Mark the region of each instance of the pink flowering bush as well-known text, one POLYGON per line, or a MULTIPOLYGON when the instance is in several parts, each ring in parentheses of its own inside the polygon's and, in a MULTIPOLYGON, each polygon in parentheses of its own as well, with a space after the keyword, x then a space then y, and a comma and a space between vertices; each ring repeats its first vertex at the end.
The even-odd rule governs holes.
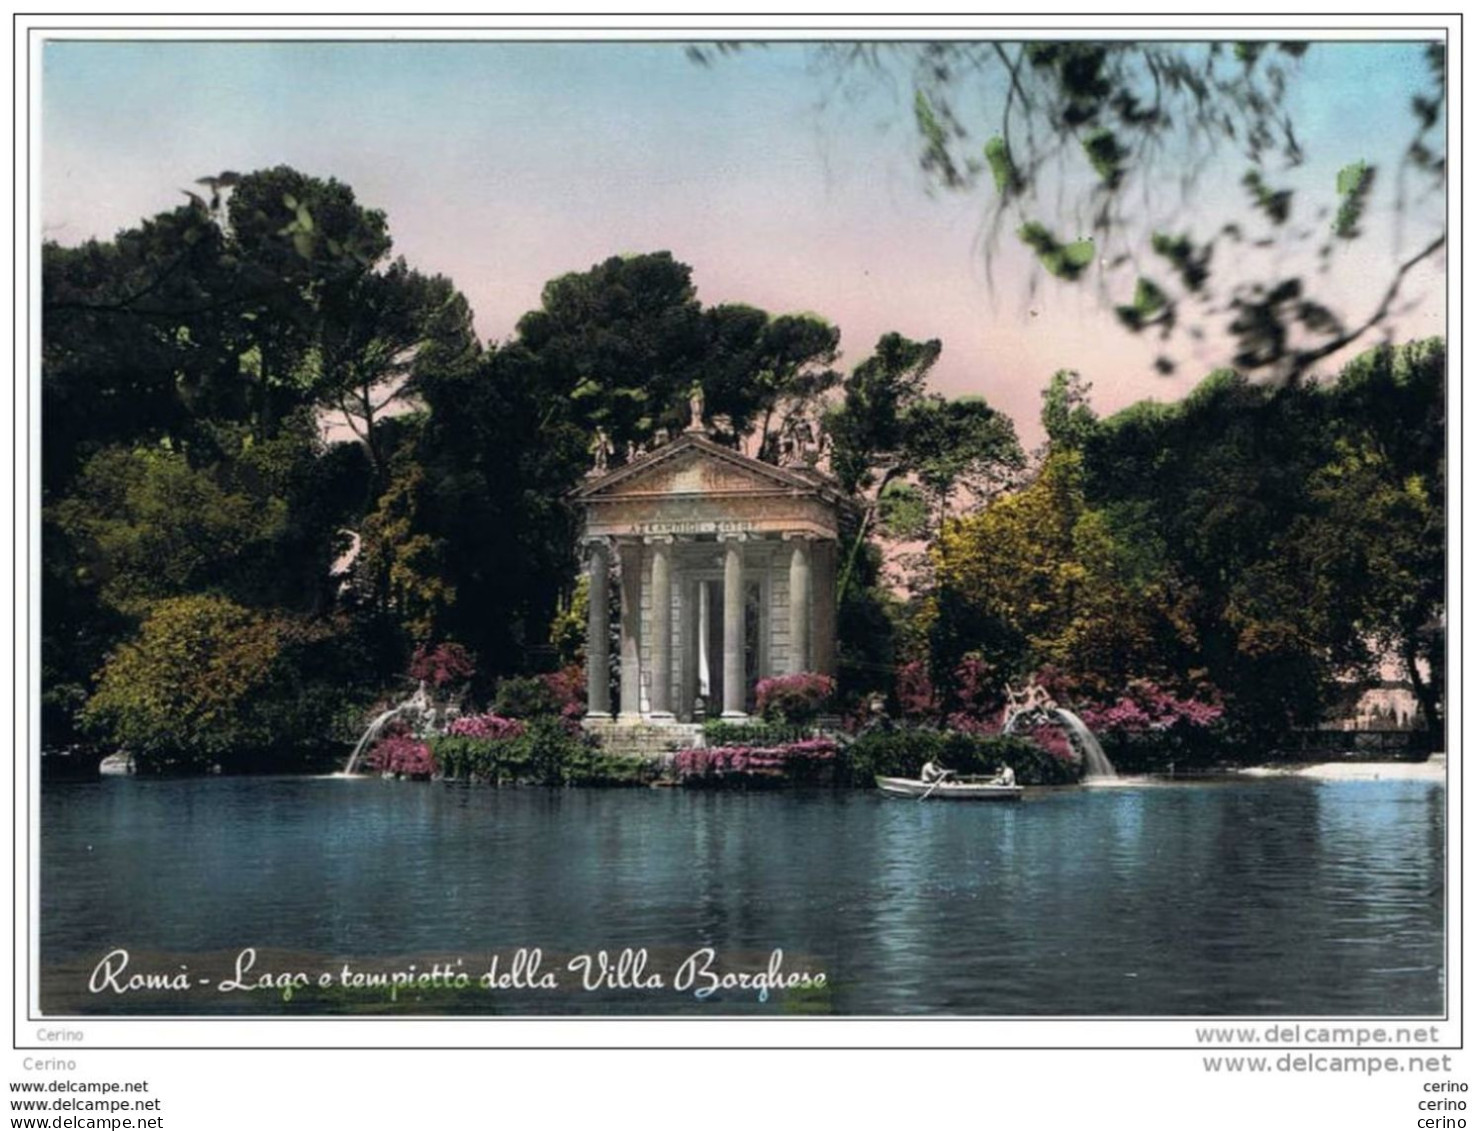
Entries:
POLYGON ((461 645, 450 642, 444 642, 432 648, 423 644, 416 648, 409 667, 409 673, 412 679, 423 682, 440 691, 450 685, 469 681, 475 673, 475 661, 471 654, 461 645))
POLYGON ((526 727, 522 721, 503 717, 492 713, 462 716, 451 722, 446 731, 449 736, 498 740, 519 737, 525 733, 526 727))
POLYGON ((829 739, 810 739, 804 741, 765 747, 751 746, 729 746, 686 749, 675 755, 673 766, 677 776, 684 781, 739 775, 766 777, 801 776, 835 760, 838 748, 835 742, 829 739))
POLYGON ((428 745, 408 734, 398 733, 381 739, 367 754, 367 763, 373 771, 409 777, 428 777, 436 772, 436 763, 428 745))
POLYGON ((1065 730, 1055 723, 1042 723, 1032 727, 1027 727, 1015 732, 1027 736, 1051 758, 1059 762, 1068 764, 1080 762, 1079 755, 1072 746, 1065 730))
POLYGON ((934 685, 926 661, 914 660, 903 665, 898 671, 896 681, 896 693, 899 709, 903 718, 913 720, 933 717, 937 709, 937 699, 934 685))
POLYGON ((1038 685, 1057 701, 1063 703, 1070 701, 1077 682, 1055 665, 1047 663, 1039 667, 1029 681, 1038 685))
POLYGON ((759 681, 756 690, 758 711, 766 721, 799 724, 811 722, 824 710, 834 696, 836 683, 831 677, 817 673, 804 672, 791 675, 774 677, 759 681))
POLYGON ((541 678, 557 702, 559 715, 567 722, 578 722, 586 712, 586 683, 584 668, 578 664, 571 664, 557 671, 545 674, 541 678))
POLYGON ((979 736, 997 735, 1000 730, 1000 711, 1002 699, 997 686, 994 667, 976 653, 970 653, 963 658, 953 672, 955 709, 945 718, 948 729, 979 736))
POLYGON ((1130 683, 1125 694, 1112 704, 1083 706, 1079 713, 1088 727, 1098 734, 1131 734, 1166 731, 1183 728, 1206 728, 1223 718, 1224 708, 1218 700, 1181 699, 1148 680, 1137 680, 1130 683))
POLYGON ((1113 703, 1081 706, 1077 712, 1098 737, 1111 760, 1119 769, 1134 772, 1153 772, 1175 767, 1211 766, 1224 757, 1228 737, 1223 724, 1224 708, 1214 688, 1199 689, 1193 698, 1181 698, 1146 679, 1131 682, 1123 695, 1113 703))

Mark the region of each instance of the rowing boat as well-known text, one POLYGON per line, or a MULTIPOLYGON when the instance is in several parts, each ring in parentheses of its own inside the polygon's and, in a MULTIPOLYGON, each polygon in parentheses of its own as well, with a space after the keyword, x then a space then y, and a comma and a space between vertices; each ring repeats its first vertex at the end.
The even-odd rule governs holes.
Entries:
POLYGON ((876 786, 883 794, 899 797, 978 801, 1009 801, 1022 799, 1024 790, 1022 786, 998 784, 991 779, 947 779, 929 784, 917 779, 876 776, 876 786))

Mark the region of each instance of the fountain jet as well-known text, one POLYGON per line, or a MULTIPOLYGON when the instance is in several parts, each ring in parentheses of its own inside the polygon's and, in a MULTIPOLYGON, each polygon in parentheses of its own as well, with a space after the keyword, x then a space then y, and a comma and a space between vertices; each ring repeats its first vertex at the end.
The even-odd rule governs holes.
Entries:
POLYGON ((1009 699, 1002 730, 1003 735, 1013 733, 1022 720, 1033 723, 1055 721, 1065 729, 1072 746, 1082 758, 1084 765, 1083 781, 1115 780, 1118 775, 1096 737, 1076 714, 1058 705, 1042 687, 1032 681, 1019 696, 1007 684, 1006 689, 1009 699))
POLYGON ((434 710, 425 682, 421 681, 416 691, 401 703, 383 712, 371 721, 352 752, 342 772, 342 776, 351 776, 356 772, 363 754, 380 736, 386 726, 397 717, 405 715, 424 721, 434 710))

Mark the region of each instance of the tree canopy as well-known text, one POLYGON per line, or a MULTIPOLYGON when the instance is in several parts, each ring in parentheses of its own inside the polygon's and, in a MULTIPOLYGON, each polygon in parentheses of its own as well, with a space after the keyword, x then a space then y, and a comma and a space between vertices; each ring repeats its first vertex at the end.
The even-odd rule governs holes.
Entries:
POLYGON ((665 251, 611 258, 552 280, 509 340, 482 345, 455 284, 393 257, 387 218, 337 182, 279 168, 203 179, 211 192, 101 242, 43 248, 43 723, 49 743, 92 737, 129 746, 160 768, 211 765, 235 751, 293 761, 340 740, 374 698, 395 693, 413 656, 455 652, 483 695, 491 682, 579 654, 577 518, 568 497, 588 473, 627 459, 686 425, 689 396, 700 390, 717 439, 774 462, 800 459, 831 473, 844 494, 838 600, 842 684, 853 695, 930 666, 938 693, 977 703, 996 700, 1005 681, 1043 670, 1088 697, 1148 681, 1181 695, 1213 686, 1231 716, 1270 727, 1316 722, 1344 678, 1400 663, 1434 728, 1444 707, 1445 351, 1438 340, 1368 351, 1331 380, 1259 382, 1239 370, 1215 371, 1179 404, 1143 403, 1102 419, 1080 374, 1058 371, 1043 390, 1044 448, 1027 458, 1011 420, 977 397, 943 398, 929 384, 944 343, 884 333, 869 353, 842 369, 839 328, 818 314, 700 302, 691 268, 665 251))
POLYGON ((1049 447, 1038 476, 1023 490, 945 526, 934 552, 939 583, 926 613, 937 670, 946 674, 966 652, 982 652, 1008 676, 1050 666, 1082 694, 1101 696, 1143 677, 1187 691, 1206 680, 1228 696, 1235 718, 1270 729, 1316 724, 1348 676, 1376 679, 1382 663, 1393 660, 1414 689, 1429 727, 1439 728, 1444 616, 1444 349, 1434 340, 1372 350, 1351 362, 1336 379, 1282 387, 1255 384, 1228 370, 1212 374, 1186 400, 1168 405, 1147 402, 1097 421, 1069 376, 1058 374, 1045 395, 1049 447))
POLYGON ((542 374, 542 393, 556 405, 561 420, 606 438, 613 463, 623 462, 633 447, 647 444, 661 431, 673 433, 685 425, 689 393, 700 386, 709 417, 719 422, 719 434, 735 444, 757 432, 757 450, 772 459, 777 455, 780 429, 840 378, 829 366, 836 360, 839 331, 819 316, 804 314, 771 315, 750 305, 726 304, 703 308, 691 279, 692 269, 665 252, 610 258, 586 271, 561 276, 545 285, 540 308, 525 315, 518 323, 517 345, 528 353, 542 374))

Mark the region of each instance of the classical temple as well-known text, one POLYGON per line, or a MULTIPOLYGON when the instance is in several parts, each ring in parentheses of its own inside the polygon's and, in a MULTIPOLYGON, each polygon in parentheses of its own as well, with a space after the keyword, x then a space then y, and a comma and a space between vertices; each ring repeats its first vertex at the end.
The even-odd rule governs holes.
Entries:
POLYGON ((714 442, 702 420, 700 399, 694 399, 691 424, 677 437, 615 469, 597 472, 574 496, 585 515, 584 543, 590 584, 587 646, 588 718, 594 723, 689 724, 716 716, 739 721, 753 712, 755 683, 770 675, 815 671, 832 674, 835 662, 836 582, 839 494, 835 482, 802 459, 780 468, 714 442), (620 589, 618 700, 611 702, 610 585, 620 589))

